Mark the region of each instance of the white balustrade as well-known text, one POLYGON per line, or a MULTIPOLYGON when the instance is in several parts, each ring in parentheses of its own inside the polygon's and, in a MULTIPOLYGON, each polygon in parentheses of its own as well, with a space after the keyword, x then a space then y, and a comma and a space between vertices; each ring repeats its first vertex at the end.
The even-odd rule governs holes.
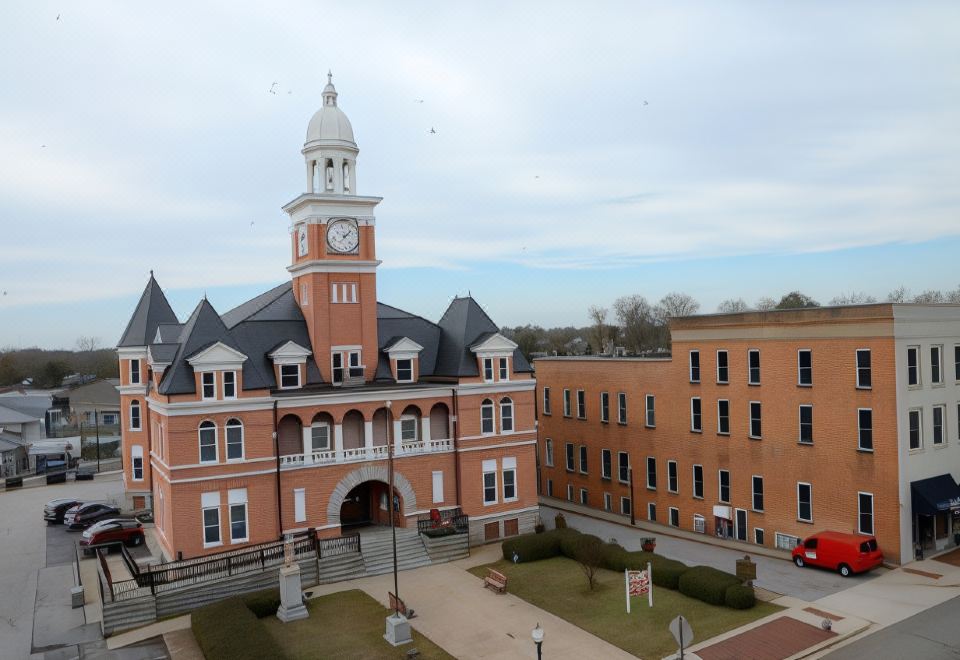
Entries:
MULTIPOLYGON (((281 457, 281 467, 290 469, 315 465, 356 462, 374 460, 383 460, 388 458, 388 445, 375 445, 371 447, 367 446, 357 448, 314 452, 307 454, 286 455, 281 457)), ((448 451, 452 450, 452 441, 448 439, 409 442, 397 444, 395 451, 395 456, 400 457, 411 456, 448 451)))

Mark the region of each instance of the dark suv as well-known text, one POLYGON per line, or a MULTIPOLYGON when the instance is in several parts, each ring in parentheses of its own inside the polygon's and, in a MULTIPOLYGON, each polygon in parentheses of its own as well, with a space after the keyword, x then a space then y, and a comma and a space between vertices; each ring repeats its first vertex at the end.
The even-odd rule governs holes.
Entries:
POLYGON ((119 513, 118 508, 109 504, 97 502, 91 502, 78 505, 68 510, 64 517, 64 523, 69 530, 79 530, 84 529, 97 522, 104 519, 116 517, 119 513))
POLYGON ((85 553, 97 547, 115 545, 122 543, 129 546, 140 546, 145 542, 142 524, 134 519, 106 519, 94 524, 84 531, 79 544, 85 553))
POLYGON ((59 498, 49 502, 44 506, 43 515, 43 519, 50 525, 63 524, 65 513, 70 509, 82 503, 82 500, 74 498, 59 498))

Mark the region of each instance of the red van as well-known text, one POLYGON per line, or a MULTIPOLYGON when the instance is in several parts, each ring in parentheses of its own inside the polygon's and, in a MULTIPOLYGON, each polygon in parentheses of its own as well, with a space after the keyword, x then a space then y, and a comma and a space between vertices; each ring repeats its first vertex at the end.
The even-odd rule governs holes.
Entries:
POLYGON ((882 564, 884 556, 879 549, 875 537, 828 531, 824 531, 813 535, 805 539, 793 549, 792 556, 794 563, 799 567, 806 565, 818 566, 838 571, 842 576, 847 577, 854 573, 864 572, 882 564))

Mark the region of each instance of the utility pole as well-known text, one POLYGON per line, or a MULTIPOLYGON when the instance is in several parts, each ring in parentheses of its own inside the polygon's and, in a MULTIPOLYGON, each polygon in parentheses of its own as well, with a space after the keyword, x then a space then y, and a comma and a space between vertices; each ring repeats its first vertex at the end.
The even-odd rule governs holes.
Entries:
POLYGON ((393 553, 393 568, 395 604, 395 614, 399 616, 399 606, 400 600, 398 586, 398 563, 396 539, 396 532, 394 502, 395 493, 394 488, 394 452, 392 432, 393 421, 392 406, 392 401, 386 401, 386 405, 388 412, 387 439, 388 451, 388 464, 390 497, 389 504, 392 537, 393 553))
POLYGON ((633 472, 632 466, 629 466, 628 469, 629 489, 630 495, 630 522, 631 526, 635 526, 635 504, 634 495, 633 472))

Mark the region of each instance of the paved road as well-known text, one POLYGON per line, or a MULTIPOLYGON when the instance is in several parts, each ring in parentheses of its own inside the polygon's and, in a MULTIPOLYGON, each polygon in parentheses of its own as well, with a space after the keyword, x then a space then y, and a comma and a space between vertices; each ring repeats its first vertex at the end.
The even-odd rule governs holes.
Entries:
POLYGON ((882 658, 886 660, 912 660, 922 658, 926 660, 960 660, 960 596, 883 629, 825 656, 831 660, 858 660, 862 658, 882 658))
MULTIPOLYGON (((735 561, 744 557, 741 551, 669 536, 662 533, 633 528, 564 511, 568 525, 586 533, 594 534, 606 540, 613 538, 628 550, 640 550, 640 538, 653 535, 657 538, 657 553, 690 564, 708 565, 731 573, 735 572, 735 561)), ((757 586, 779 594, 792 596, 807 601, 813 601, 866 582, 884 573, 887 569, 877 569, 866 574, 844 578, 833 572, 809 567, 802 569, 798 568, 788 561, 756 555, 751 555, 757 566, 757 586)), ((553 518, 558 511, 542 505, 542 517, 548 527, 553 527, 553 518)))
POLYGON ((76 645, 64 647, 61 654, 51 648, 69 640, 79 642, 89 639, 97 626, 85 626, 82 609, 73 610, 62 605, 69 600, 69 589, 73 584, 72 570, 73 544, 79 535, 66 533, 62 528, 49 528, 42 520, 42 506, 51 499, 74 496, 85 499, 118 500, 122 495, 122 484, 119 474, 97 476, 96 480, 26 488, 12 491, 0 491, 0 658, 30 658, 34 648, 47 650, 47 657, 76 657, 76 645))

